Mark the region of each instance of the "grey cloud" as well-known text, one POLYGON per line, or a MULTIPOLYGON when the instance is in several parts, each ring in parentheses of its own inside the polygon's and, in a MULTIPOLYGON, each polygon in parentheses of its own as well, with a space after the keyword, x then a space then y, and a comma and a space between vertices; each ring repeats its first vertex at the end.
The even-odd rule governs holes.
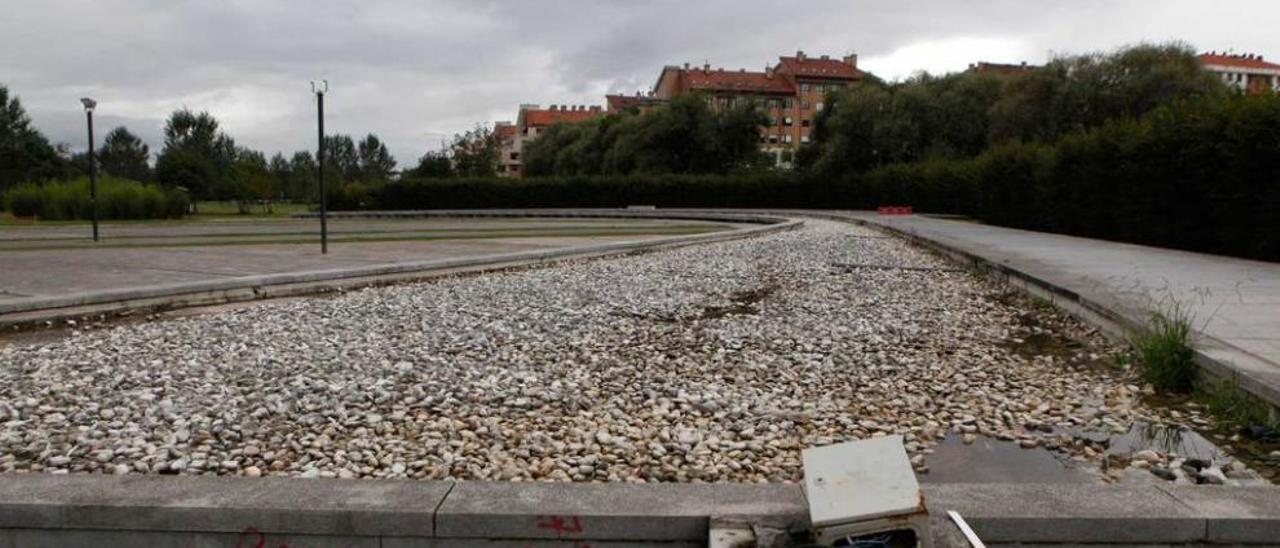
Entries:
POLYGON ((996 39, 978 44, 1017 44, 1018 52, 975 50, 971 55, 985 59, 1042 61, 1050 52, 1100 50, 1145 40, 1185 39, 1205 49, 1237 48, 1280 56, 1280 39, 1264 21, 1275 21, 1280 9, 1273 1, 1117 0, 816 0, 785 2, 710 0, 705 1, 543 0, 367 0, 363 2, 308 1, 10 0, 0 21, 0 80, 22 98, 39 127, 52 139, 81 147, 84 139, 76 98, 90 93, 101 100, 99 125, 105 133, 118 119, 159 149, 159 130, 171 109, 183 106, 215 113, 240 143, 270 152, 312 148, 314 137, 313 103, 307 82, 324 76, 334 84, 328 103, 330 129, 353 134, 378 133, 402 164, 411 164, 425 150, 438 147, 442 136, 497 119, 512 119, 519 103, 601 103, 600 94, 648 89, 663 65, 687 62, 756 70, 797 49, 839 55, 856 50, 867 65, 897 76, 934 63, 894 52, 946 49, 953 39, 996 39))

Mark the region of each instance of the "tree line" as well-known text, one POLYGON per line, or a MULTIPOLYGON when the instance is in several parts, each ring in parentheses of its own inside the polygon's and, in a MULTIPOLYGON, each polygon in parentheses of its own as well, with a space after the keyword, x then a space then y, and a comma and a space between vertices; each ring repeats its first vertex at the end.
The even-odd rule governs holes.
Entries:
MULTIPOLYGON (((288 155, 278 152, 269 157, 261 151, 237 144, 212 114, 183 109, 172 112, 164 122, 164 143, 153 164, 151 148, 123 125, 109 131, 95 152, 99 172, 114 179, 144 183, 185 190, 196 205, 200 200, 225 200, 240 202, 242 211, 254 202, 293 201, 314 201, 318 199, 318 166, 315 155, 307 149, 288 155)), ((33 125, 19 99, 0 84, 0 195, 22 183, 70 180, 87 175, 89 169, 87 153, 71 153, 65 144, 53 144, 33 125)), ((354 192, 346 187, 366 189, 389 183, 401 175, 385 143, 373 132, 358 141, 345 134, 325 135, 325 172, 327 185, 338 198, 354 192)), ((498 172, 498 144, 490 129, 479 126, 454 137, 439 150, 427 151, 407 174, 419 177, 493 176, 498 172)))
POLYGON ((812 144, 802 148, 797 158, 802 174, 823 177, 855 177, 881 165, 931 159, 972 157, 1000 144, 1012 142, 1047 142, 1118 119, 1131 119, 1178 100, 1198 98, 1223 99, 1231 93, 1217 77, 1204 70, 1191 47, 1180 43, 1161 45, 1138 45, 1114 52, 1059 57, 1040 67, 1008 72, 967 72, 938 76, 921 74, 900 83, 864 82, 827 97, 827 107, 816 118, 812 144))
POLYGON ((767 121, 759 106, 749 101, 738 101, 724 108, 714 110, 705 96, 689 93, 647 112, 625 111, 575 123, 554 124, 527 143, 522 153, 525 175, 532 176, 618 175, 679 173, 688 174, 725 174, 767 169, 772 163, 759 149, 759 128, 767 121))

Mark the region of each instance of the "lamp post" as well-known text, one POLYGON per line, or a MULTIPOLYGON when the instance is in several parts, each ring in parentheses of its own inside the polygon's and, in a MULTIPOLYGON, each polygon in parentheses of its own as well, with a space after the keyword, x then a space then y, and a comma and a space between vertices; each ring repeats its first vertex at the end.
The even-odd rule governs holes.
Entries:
POLYGON ((94 146, 93 113, 96 106, 96 101, 90 98, 81 98, 80 100, 86 112, 88 133, 88 153, 90 188, 91 193, 90 198, 93 240, 96 242, 99 241, 99 228, 98 224, 99 220, 98 211, 96 200, 96 166, 94 146))
POLYGON ((319 86, 315 81, 311 82, 312 91, 316 94, 318 113, 318 139, 317 162, 317 172, 320 196, 320 218, 322 254, 327 254, 327 196, 324 179, 325 150, 324 117, 324 96, 328 89, 328 80, 322 80, 319 86))

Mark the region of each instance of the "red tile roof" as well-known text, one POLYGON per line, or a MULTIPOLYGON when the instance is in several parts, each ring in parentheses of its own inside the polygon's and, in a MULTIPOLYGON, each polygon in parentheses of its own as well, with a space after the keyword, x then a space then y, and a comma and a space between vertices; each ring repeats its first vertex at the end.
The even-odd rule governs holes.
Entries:
POLYGON ((503 141, 511 138, 516 135, 517 129, 515 125, 508 123, 501 123, 494 126, 494 134, 499 141, 503 141))
POLYGON ((644 95, 606 95, 607 110, 614 111, 632 107, 653 106, 665 102, 664 100, 655 97, 644 95))
POLYGON ((796 76, 850 80, 855 80, 862 77, 862 73, 851 64, 838 59, 804 57, 784 56, 780 58, 779 70, 796 76))
POLYGON ((1280 70, 1280 65, 1264 61, 1261 56, 1210 54, 1207 53, 1199 55, 1200 62, 1205 65, 1214 65, 1236 67, 1250 69, 1280 70))
POLYGON ((562 122, 579 122, 602 116, 603 112, 597 106, 586 109, 577 110, 571 109, 531 109, 523 111, 525 127, 543 127, 562 122))
POLYGON ((776 93, 791 94, 795 91, 785 79, 775 75, 759 72, 690 69, 683 71, 687 89, 696 90, 725 91, 746 91, 762 93, 776 93))

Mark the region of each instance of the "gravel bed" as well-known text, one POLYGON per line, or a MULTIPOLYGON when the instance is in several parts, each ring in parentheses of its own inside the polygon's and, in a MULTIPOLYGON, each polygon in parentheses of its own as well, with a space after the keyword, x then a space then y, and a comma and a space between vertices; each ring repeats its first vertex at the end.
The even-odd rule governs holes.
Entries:
POLYGON ((1121 432, 1138 420, 1157 420, 1127 372, 1111 370, 1117 350, 1091 330, 1052 314, 914 247, 869 229, 811 219, 802 230, 755 239, 519 271, 357 291, 334 298, 268 303, 227 312, 85 330, 54 342, 0 346, 0 471, 446 478, 497 480, 780 482, 800 479, 800 448, 890 433, 904 434, 915 467, 947 433, 1003 437, 1029 447, 1048 446, 1080 460, 1102 460, 1102 452, 1066 432, 1087 429, 1121 432))

